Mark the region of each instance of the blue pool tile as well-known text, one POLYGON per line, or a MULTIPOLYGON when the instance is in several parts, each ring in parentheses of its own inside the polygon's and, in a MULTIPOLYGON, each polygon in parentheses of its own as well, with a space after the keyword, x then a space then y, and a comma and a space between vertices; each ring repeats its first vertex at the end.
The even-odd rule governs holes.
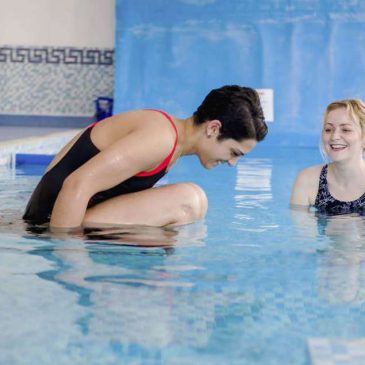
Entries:
POLYGON ((349 340, 344 340, 320 338, 312 338, 308 340, 308 346, 312 365, 365 365, 365 338, 349 340))

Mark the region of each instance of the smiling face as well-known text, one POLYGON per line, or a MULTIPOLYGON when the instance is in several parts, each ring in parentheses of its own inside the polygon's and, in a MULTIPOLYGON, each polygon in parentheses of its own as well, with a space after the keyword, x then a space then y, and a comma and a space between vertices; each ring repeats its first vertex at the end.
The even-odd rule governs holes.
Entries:
POLYGON ((226 163, 230 166, 235 166, 239 159, 250 151, 255 147, 257 142, 253 139, 249 139, 239 142, 232 139, 219 140, 215 139, 213 148, 205 154, 200 156, 200 160, 205 168, 209 169, 221 164, 226 163))
POLYGON ((206 124, 204 131, 204 135, 199 145, 199 149, 197 154, 201 163, 205 168, 210 169, 221 164, 226 163, 230 166, 234 166, 236 164, 240 157, 252 150, 256 145, 257 141, 253 139, 246 139, 239 141, 229 138, 219 140, 220 129, 221 125, 219 121, 211 121, 206 124))
POLYGON ((362 135, 362 131, 360 125, 351 119, 348 114, 346 108, 341 107, 330 111, 324 124, 322 134, 322 140, 325 151, 327 155, 333 162, 337 162, 349 160, 356 158, 362 158, 364 143, 364 139, 362 135))

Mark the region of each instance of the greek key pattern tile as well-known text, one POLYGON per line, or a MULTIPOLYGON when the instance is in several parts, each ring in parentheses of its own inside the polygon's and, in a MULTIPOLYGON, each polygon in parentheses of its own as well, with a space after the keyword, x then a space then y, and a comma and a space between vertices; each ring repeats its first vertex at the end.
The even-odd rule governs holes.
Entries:
POLYGON ((0 48, 0 62, 23 63, 33 63, 37 64, 41 63, 52 64, 71 64, 94 65, 113 65, 113 57, 114 51, 109 49, 98 49, 80 48, 68 47, 64 48, 58 47, 57 48, 51 47, 38 47, 34 48, 24 47, 18 47, 4 46, 0 48))
POLYGON ((94 50, 67 48, 50 48, 2 47, 0 51, 0 114, 67 116, 91 116, 95 113, 94 100, 99 96, 112 96, 114 79, 113 51, 104 49, 94 50))

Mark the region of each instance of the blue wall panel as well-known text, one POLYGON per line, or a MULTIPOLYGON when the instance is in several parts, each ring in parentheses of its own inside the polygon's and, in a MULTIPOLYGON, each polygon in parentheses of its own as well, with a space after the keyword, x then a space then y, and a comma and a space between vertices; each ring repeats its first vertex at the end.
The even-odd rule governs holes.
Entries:
POLYGON ((160 108, 183 117, 191 113, 210 89, 227 84, 238 84, 259 88, 274 88, 275 122, 269 125, 271 131, 268 141, 281 144, 293 144, 313 145, 318 143, 322 114, 326 105, 333 100, 344 98, 365 98, 365 2, 353 0, 329 0, 325 1, 305 0, 288 1, 280 0, 184 0, 117 0, 116 62, 115 67, 115 113, 130 109, 149 107, 160 108))

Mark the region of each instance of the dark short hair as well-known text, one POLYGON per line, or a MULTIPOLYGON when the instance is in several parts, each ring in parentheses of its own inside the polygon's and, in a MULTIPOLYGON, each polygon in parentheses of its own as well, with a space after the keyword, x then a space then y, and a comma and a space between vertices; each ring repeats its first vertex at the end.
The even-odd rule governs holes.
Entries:
POLYGON ((253 139, 259 142, 264 139, 268 131, 268 127, 265 121, 258 93, 253 88, 243 87, 236 85, 228 85, 210 91, 193 115, 194 124, 201 124, 207 121, 218 119, 222 125, 218 139, 226 139, 231 138, 238 141, 246 139, 253 139))

